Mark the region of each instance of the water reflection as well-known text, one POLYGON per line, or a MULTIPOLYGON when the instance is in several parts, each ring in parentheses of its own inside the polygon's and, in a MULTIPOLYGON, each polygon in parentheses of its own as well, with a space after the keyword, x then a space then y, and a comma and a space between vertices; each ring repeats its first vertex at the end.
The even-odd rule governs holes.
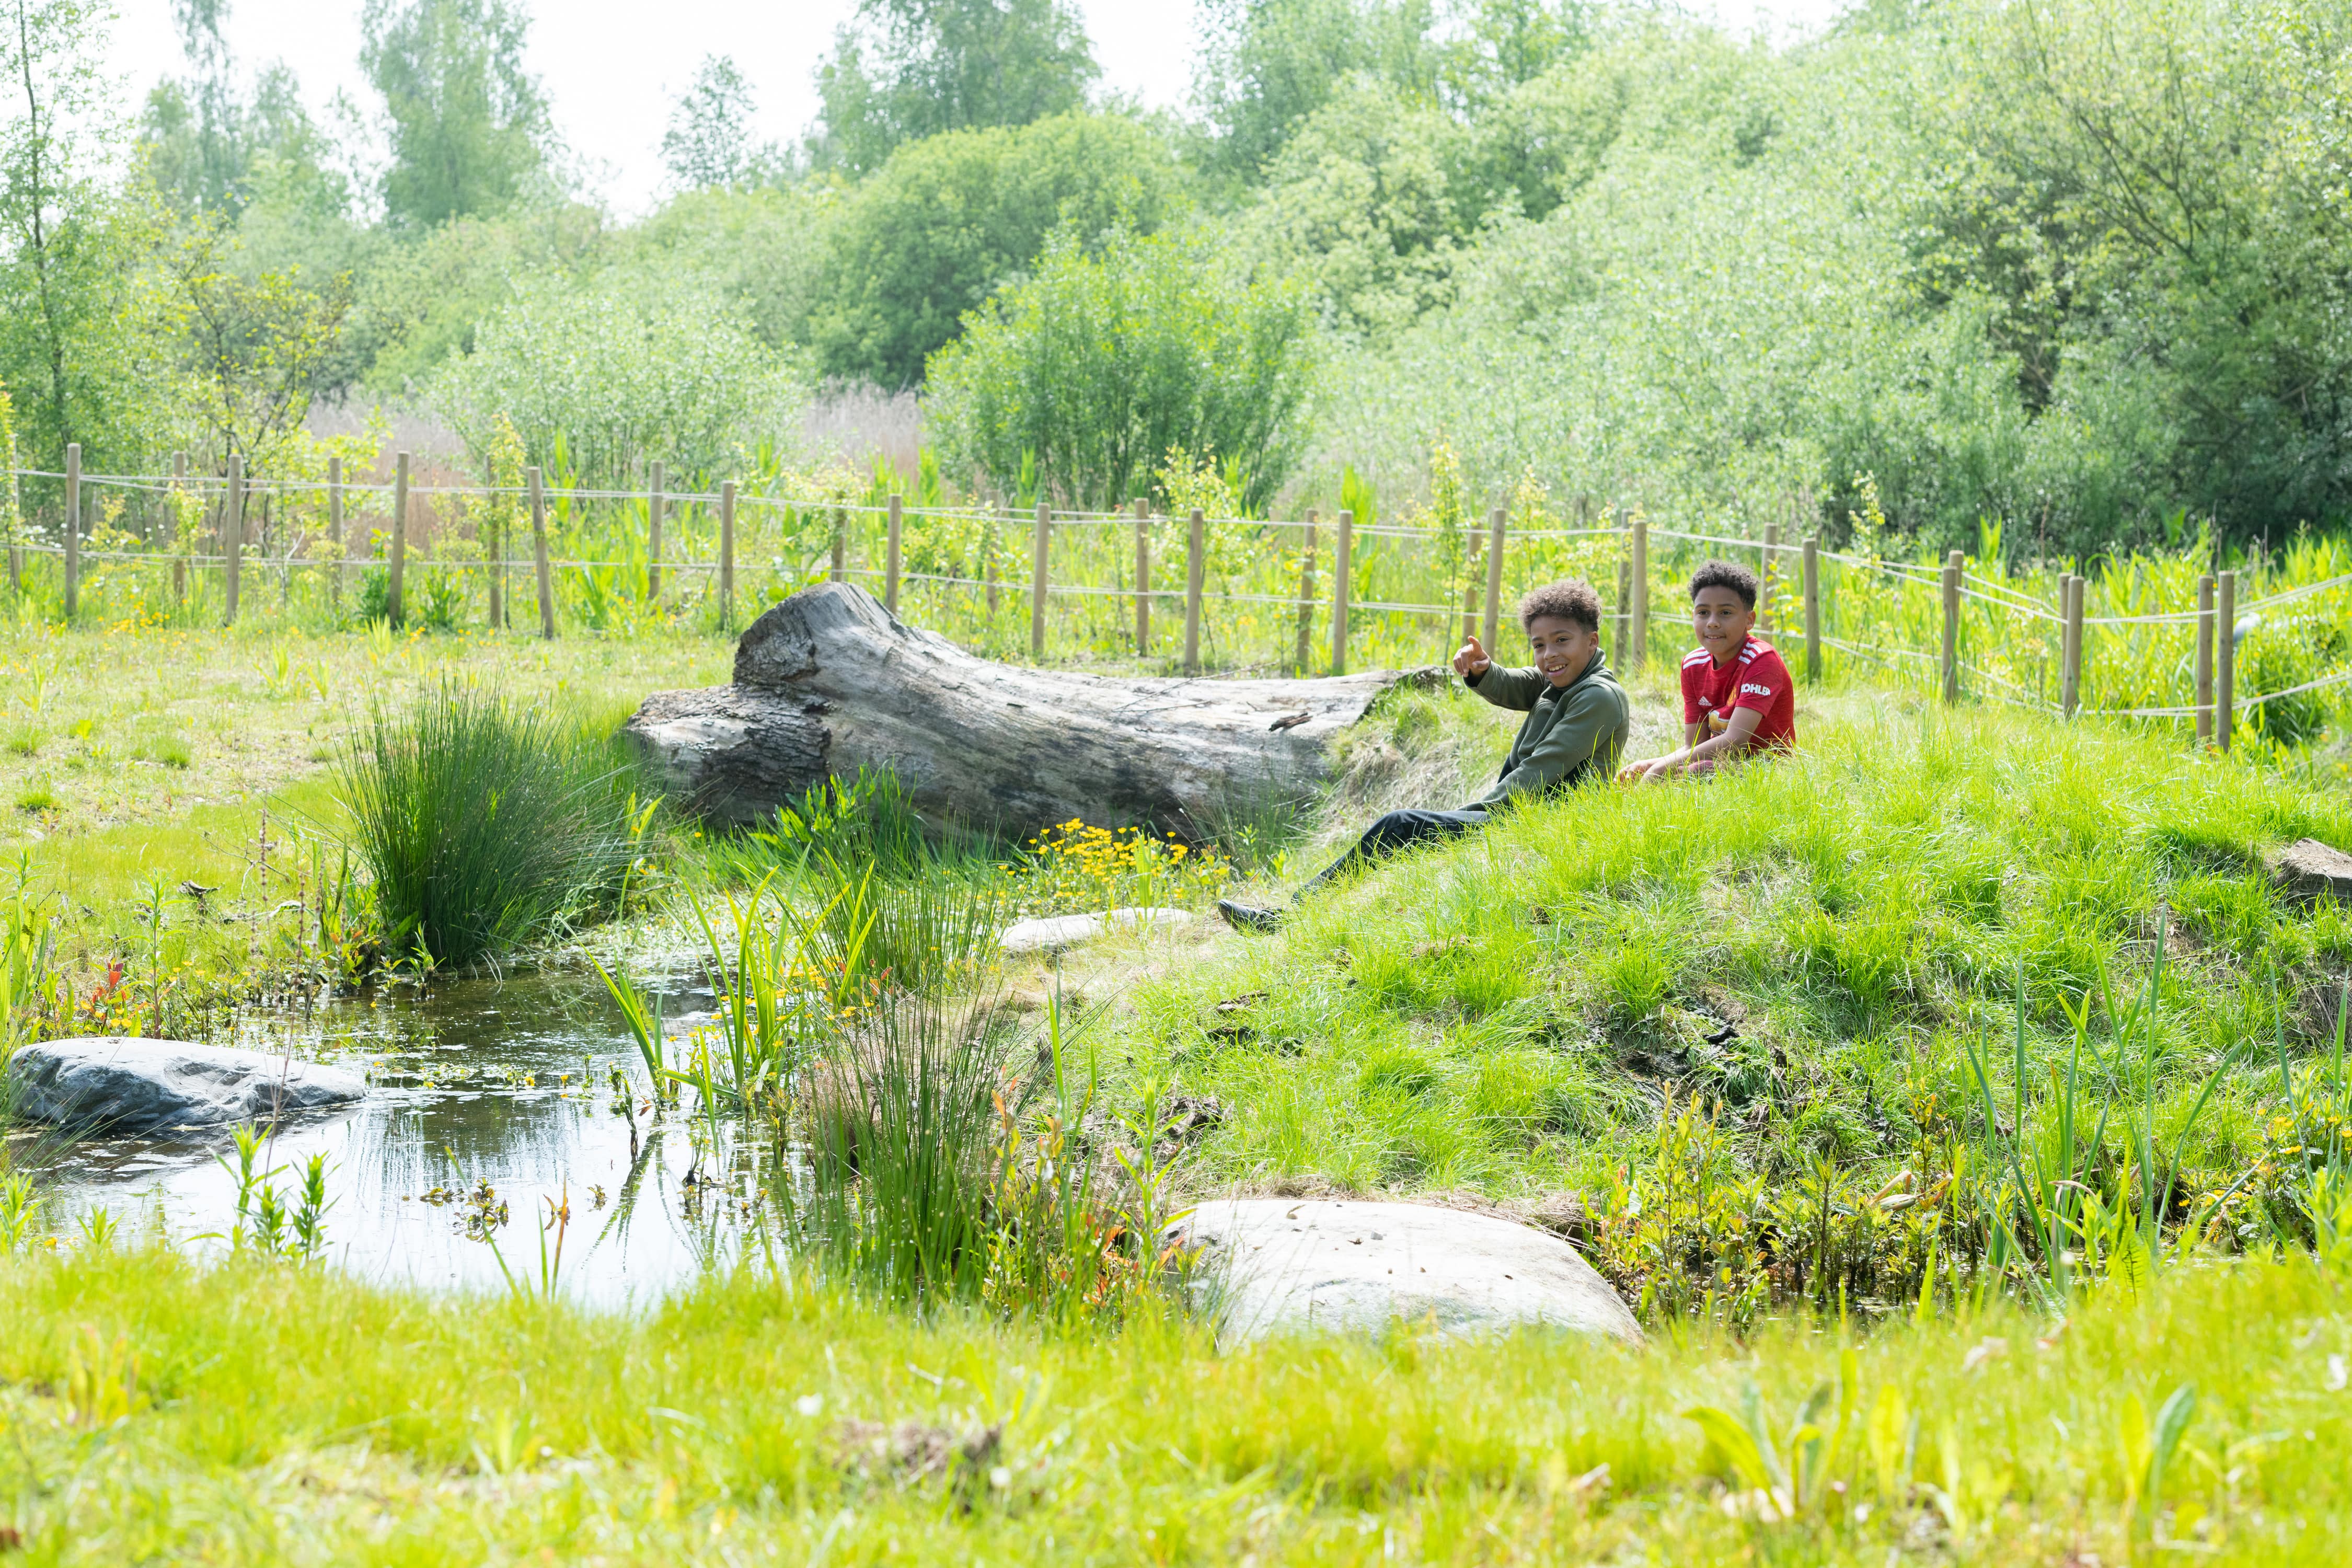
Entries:
MULTIPOLYGON (((322 1151, 330 1163, 327 1256, 338 1266, 369 1281, 504 1290, 509 1277, 536 1288, 562 1231, 561 1291, 604 1306, 650 1300, 758 1246, 751 1215, 763 1150, 756 1139, 729 1137, 714 1157, 708 1124, 687 1113, 658 1114, 644 1095, 643 1069, 617 1014, 593 977, 530 976, 441 984, 427 997, 391 991, 331 1002, 299 1014, 248 1016, 228 1044, 331 1060, 370 1075, 372 1093, 352 1112, 283 1126, 265 1155, 283 1195, 297 1188, 301 1164, 322 1151), (616 1070, 637 1094, 626 1108, 614 1085, 616 1070), (569 1226, 552 1224, 555 1208, 569 1203, 569 1226)), ((237 1182, 215 1157, 230 1148, 226 1134, 206 1140, 100 1138, 42 1152, 38 1138, 18 1143, 26 1163, 52 1176, 52 1224, 70 1236, 81 1215, 102 1205, 128 1235, 151 1226, 195 1248, 220 1248, 234 1222, 237 1182)), ((664 1005, 672 1014, 709 1005, 689 989, 675 988, 664 1005)))

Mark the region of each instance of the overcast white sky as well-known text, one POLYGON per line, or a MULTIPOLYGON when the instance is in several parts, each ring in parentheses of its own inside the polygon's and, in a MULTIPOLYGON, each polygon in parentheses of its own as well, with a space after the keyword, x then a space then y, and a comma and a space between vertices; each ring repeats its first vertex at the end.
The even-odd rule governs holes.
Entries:
MULTIPOLYGON (((709 53, 730 53, 759 91, 760 138, 789 142, 815 114, 813 71, 856 0, 793 0, 762 5, 737 0, 662 0, 658 5, 618 0, 536 0, 527 61, 547 89, 559 132, 596 177, 593 183, 617 215, 641 214, 659 197, 663 175, 657 150, 671 100, 709 53)), ((365 106, 371 101, 358 73, 361 0, 232 0, 227 30, 233 50, 247 70, 277 59, 293 68, 314 110, 321 113, 339 88, 365 106)), ((1107 86, 1154 106, 1179 106, 1189 90, 1192 60, 1192 0, 1079 0, 1107 86)), ((169 0, 117 0, 113 60, 134 105, 158 78, 184 70, 169 0)), ((1693 0, 1693 9, 1712 11, 1736 27, 1811 27, 1835 14, 1843 0, 1693 0)))

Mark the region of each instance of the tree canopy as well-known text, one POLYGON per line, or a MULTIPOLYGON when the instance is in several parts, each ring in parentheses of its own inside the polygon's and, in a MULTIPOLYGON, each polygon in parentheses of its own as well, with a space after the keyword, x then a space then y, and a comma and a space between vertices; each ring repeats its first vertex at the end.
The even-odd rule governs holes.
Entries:
POLYGON ((817 73, 824 111, 810 145, 816 166, 857 174, 878 169, 900 144, 950 132, 1024 124, 1080 108, 1099 73, 1076 6, 1068 0, 861 0, 855 19, 838 32, 835 50, 817 73))
POLYGON ((551 133, 542 89, 521 64, 527 15, 507 0, 368 0, 362 14, 362 66, 383 100, 392 158, 382 186, 385 212, 394 226, 423 230, 455 218, 500 210, 526 194, 542 171, 551 133))

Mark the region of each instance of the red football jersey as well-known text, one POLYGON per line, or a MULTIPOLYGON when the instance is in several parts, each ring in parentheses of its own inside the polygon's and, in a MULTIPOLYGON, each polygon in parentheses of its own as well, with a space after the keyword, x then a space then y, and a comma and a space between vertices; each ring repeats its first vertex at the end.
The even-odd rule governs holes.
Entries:
POLYGON ((1769 644, 1750 635, 1729 664, 1718 668, 1706 648, 1696 649, 1685 656, 1680 668, 1685 725, 1706 722, 1702 740, 1725 732, 1734 709, 1753 709, 1762 714, 1754 736, 1754 746, 1785 748, 1794 745, 1794 682, 1782 658, 1769 644))

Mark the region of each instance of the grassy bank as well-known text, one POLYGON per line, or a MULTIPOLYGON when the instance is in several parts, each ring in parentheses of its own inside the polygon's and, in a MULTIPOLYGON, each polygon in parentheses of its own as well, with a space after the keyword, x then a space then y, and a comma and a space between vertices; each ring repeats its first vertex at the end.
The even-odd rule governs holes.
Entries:
MULTIPOLYGON (((2352 808, 2340 796, 2110 730, 1854 694, 1812 704, 1804 754, 1697 787, 1588 793, 1528 812, 1313 900, 1277 937, 1232 941, 1132 993, 1132 1021, 1118 1046, 1138 1080, 1220 1100, 1226 1118, 1192 1154, 1195 1183, 1285 1192, 1472 1190, 1505 1201, 1575 1190, 1619 1282, 1667 1306, 1753 1312, 1769 1297, 1913 1300, 1933 1259, 1983 1261, 1999 1204, 2047 1202, 2055 1181, 2092 1188, 2103 1224, 2141 1201, 2147 1174, 2178 1173, 2153 1206, 2242 1246, 2308 1237, 2305 1183, 2345 1154, 2343 1069, 2333 1053, 2352 929, 2337 908, 2284 897, 2261 863, 2265 848, 2305 836, 2352 843, 2352 808)), ((2083 1247, 2075 1208, 2063 1244, 2083 1247)))
POLYGON ((653 689, 724 682, 731 666, 732 642, 684 631, 543 643, 513 635, 395 635, 379 628, 314 635, 291 626, 198 629, 131 626, 74 632, 18 619, 0 624, 0 663, 7 677, 0 734, 0 901, 21 900, 48 919, 57 975, 70 981, 88 1017, 111 1026, 130 996, 89 1000, 118 960, 138 999, 133 1013, 152 1019, 159 994, 167 1027, 200 1031, 227 1000, 282 983, 316 959, 319 892, 340 876, 341 822, 334 763, 339 749, 376 704, 403 709, 415 692, 448 684, 492 688, 591 727, 611 730, 653 689))
POLYGON ((1215 1352, 1195 1329, 1139 1321, 1117 1337, 1056 1335, 954 1313, 927 1320, 745 1276, 631 1318, 377 1292, 319 1269, 195 1267, 173 1257, 103 1253, 0 1266, 0 1527, 26 1563, 584 1561, 1461 1562, 2128 1563, 2167 1542, 2224 1563, 2340 1562, 2352 1530, 2342 1454, 2352 1435, 2341 1369, 2352 1345, 2346 1277, 2308 1260, 2202 1268, 2150 1292, 2102 1291, 2061 1324, 2006 1309, 1883 1330, 1856 1344, 1836 1329, 1775 1329, 1741 1346, 1694 1331, 1627 1352, 1535 1335, 1481 1344, 1320 1340, 1215 1352), (1687 1413, 1710 1406, 1742 1421, 1750 1397, 1790 1484, 1748 1479, 1687 1413), (1801 1409, 1821 1431, 1817 1447, 1790 1440, 1801 1409))

